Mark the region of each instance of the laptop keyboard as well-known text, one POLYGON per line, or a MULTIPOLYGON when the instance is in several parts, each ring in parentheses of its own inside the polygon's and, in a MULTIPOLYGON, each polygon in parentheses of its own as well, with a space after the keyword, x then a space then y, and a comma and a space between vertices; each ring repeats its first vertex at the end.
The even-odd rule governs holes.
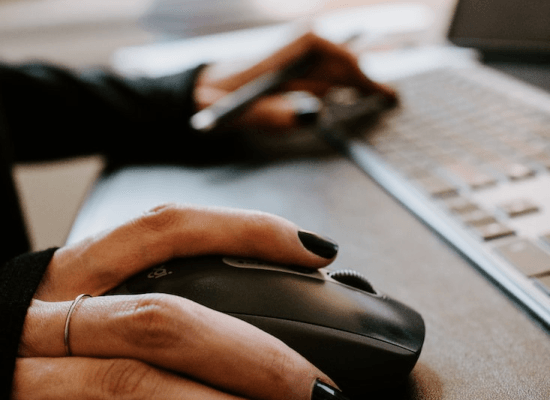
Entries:
POLYGON ((401 98, 400 106, 383 117, 375 127, 369 127, 359 141, 350 150, 351 157, 368 173, 399 200, 535 315, 550 327, 550 112, 504 94, 450 70, 439 70, 403 79, 395 83, 401 98))

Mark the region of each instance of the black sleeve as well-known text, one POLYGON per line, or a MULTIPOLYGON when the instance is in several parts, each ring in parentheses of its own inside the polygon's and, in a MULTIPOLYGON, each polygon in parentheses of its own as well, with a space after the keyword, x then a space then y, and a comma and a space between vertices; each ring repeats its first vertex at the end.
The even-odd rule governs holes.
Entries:
MULTIPOLYGON (((13 206, 6 211, 18 216, 16 199, 11 180, 11 162, 39 161, 101 152, 117 162, 154 162, 174 160, 198 163, 220 161, 241 157, 243 147, 235 135, 200 135, 189 127, 189 119, 194 112, 193 89, 200 67, 174 75, 157 78, 126 79, 104 71, 91 71, 78 75, 60 68, 41 64, 14 66, 0 64, 0 113, 6 128, 0 134, 2 149, 0 153, 3 178, 2 187, 13 193, 13 206)), ((43 252, 26 254, 3 264, 0 259, 0 399, 9 397, 20 336, 27 310, 44 272, 55 250, 51 249, 43 252)), ((23 227, 20 220, 10 224, 23 227)))
MULTIPOLYGON (((13 194, 12 206, 5 209, 6 213, 18 216, 15 193, 11 180, 11 162, 36 161, 102 152, 111 158, 133 161, 152 161, 170 158, 191 161, 216 156, 216 151, 230 152, 219 137, 206 137, 195 132, 189 127, 189 118, 194 113, 193 88, 200 67, 174 75, 153 79, 146 78, 130 80, 102 71, 88 72, 78 76, 69 71, 46 65, 9 66, 0 64, 0 113, 5 126, 0 132, 2 180, 2 188, 13 194)), ((0 399, 9 399, 20 336, 28 307, 55 250, 25 254, 6 263, 0 256, 0 399)), ((10 236, 10 226, 22 227, 22 221, 17 220, 4 227, 10 236)), ((11 254, 20 250, 16 248, 0 254, 11 254)))
POLYGON ((3 99, 5 116, 14 153, 14 161, 36 161, 96 153, 103 153, 114 158, 135 161, 155 161, 173 158, 192 162, 210 154, 212 149, 212 140, 196 133, 189 126, 189 118, 195 111, 193 88, 200 67, 174 75, 155 78, 126 79, 106 71, 88 71, 78 75, 70 71, 56 67, 42 64, 16 66, 0 65, 0 93, 3 99))
POLYGON ((24 254, 0 266, 0 315, 1 319, 0 328, 0 398, 9 400, 11 391, 15 364, 19 342, 27 310, 43 275, 56 249, 50 249, 42 252, 24 254))

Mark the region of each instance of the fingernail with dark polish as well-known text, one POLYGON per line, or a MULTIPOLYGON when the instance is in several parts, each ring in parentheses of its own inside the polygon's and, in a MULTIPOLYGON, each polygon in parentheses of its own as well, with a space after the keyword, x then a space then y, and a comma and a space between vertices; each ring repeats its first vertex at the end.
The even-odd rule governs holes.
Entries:
POLYGON ((345 396, 337 389, 333 387, 318 380, 316 380, 313 389, 312 393, 311 400, 350 400, 345 396))
POLYGON ((332 241, 326 238, 321 237, 313 233, 304 231, 298 231, 299 238, 306 249, 319 256, 328 259, 335 257, 338 251, 338 245, 332 241))

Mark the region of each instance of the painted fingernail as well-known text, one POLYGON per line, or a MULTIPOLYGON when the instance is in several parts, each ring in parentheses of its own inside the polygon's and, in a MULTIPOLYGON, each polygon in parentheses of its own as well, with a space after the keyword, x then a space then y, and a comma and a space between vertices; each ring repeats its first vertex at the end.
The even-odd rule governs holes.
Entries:
POLYGON ((313 253, 321 257, 328 259, 335 257, 338 251, 338 245, 330 239, 324 238, 318 235, 313 233, 299 230, 298 233, 299 238, 302 243, 304 247, 313 253))
POLYGON ((329 385, 318 380, 316 380, 314 384, 312 393, 311 400, 350 400, 345 396, 337 389, 329 385))

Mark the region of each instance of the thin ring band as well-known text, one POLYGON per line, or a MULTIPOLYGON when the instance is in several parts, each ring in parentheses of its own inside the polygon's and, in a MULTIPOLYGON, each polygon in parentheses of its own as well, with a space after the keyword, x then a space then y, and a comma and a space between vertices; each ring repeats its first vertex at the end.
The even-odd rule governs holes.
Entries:
POLYGON ((71 356, 72 354, 69 345, 69 327, 70 319, 78 304, 83 298, 88 297, 90 298, 94 296, 92 296, 88 294, 80 294, 80 295, 76 297, 74 301, 72 303, 67 314, 65 325, 64 334, 64 344, 65 348, 66 356, 71 356))

